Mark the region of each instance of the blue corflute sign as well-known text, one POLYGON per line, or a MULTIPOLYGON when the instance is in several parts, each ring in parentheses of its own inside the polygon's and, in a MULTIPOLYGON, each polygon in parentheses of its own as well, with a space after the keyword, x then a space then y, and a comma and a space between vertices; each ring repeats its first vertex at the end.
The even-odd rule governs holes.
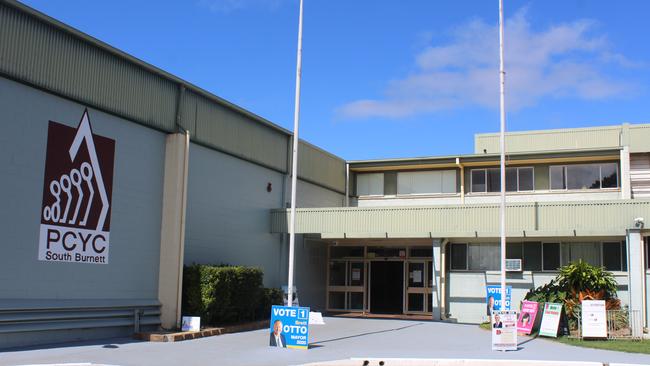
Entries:
POLYGON ((486 287, 486 304, 487 308, 486 313, 487 316, 491 316, 491 310, 511 310, 511 298, 512 286, 506 286, 506 295, 505 308, 501 308, 501 298, 502 300, 501 291, 501 287, 498 285, 490 285, 486 287))
POLYGON ((309 340, 308 335, 310 309, 307 307, 291 307, 274 305, 271 312, 270 333, 269 345, 272 347, 277 347, 301 349, 308 349, 309 340))

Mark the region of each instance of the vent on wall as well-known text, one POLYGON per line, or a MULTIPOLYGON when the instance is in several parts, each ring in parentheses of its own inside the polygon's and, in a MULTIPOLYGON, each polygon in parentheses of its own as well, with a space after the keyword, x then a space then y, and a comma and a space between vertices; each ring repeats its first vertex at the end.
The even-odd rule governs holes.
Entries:
POLYGON ((522 260, 520 259, 506 259, 506 271, 509 272, 521 272, 522 270, 522 260))

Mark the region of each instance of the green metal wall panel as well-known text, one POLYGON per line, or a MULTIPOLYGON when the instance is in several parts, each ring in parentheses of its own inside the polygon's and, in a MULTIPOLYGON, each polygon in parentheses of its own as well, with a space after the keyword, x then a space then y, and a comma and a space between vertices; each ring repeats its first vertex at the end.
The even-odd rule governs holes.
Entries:
POLYGON ((346 164, 344 160, 306 142, 301 140, 299 146, 298 177, 337 191, 340 193, 345 193, 345 174, 346 164))
POLYGON ((176 87, 174 83, 151 73, 136 65, 113 55, 109 52, 85 41, 4 4, 0 5, 0 73, 47 90, 151 126, 158 129, 171 131, 174 127, 174 115, 176 95, 176 87))
MULTIPOLYGON (((620 147, 620 142, 621 126, 604 126, 606 127, 569 129, 516 132, 508 133, 506 137, 506 151, 511 153, 516 152, 528 152, 569 149, 610 148, 620 147)), ((484 153, 484 149, 488 153, 499 153, 499 134, 492 133, 488 134, 477 134, 475 137, 475 153, 484 153)))
POLYGON ((253 161, 282 172, 287 172, 286 160, 288 136, 280 133, 224 106, 213 102, 202 96, 190 91, 186 91, 181 104, 181 124, 192 133, 193 139, 197 142, 240 157, 253 161))
MULTIPOLYGON (((192 140, 206 146, 283 173, 289 172, 288 162, 290 132, 256 115, 65 25, 15 1, 0 2, 0 75, 25 83, 156 129, 168 132, 177 132, 180 127, 190 131, 192 140)), ((301 160, 299 177, 338 192, 345 192, 345 161, 301 140, 301 160)))
POLYGON ((644 125, 630 125, 629 130, 629 140, 630 152, 635 153, 646 152, 650 152, 650 124, 646 124, 644 125))
MULTIPOLYGON (((437 237, 496 237, 499 232, 499 204, 480 204, 478 205, 450 205, 430 207, 335 208, 301 209, 297 210, 296 233, 337 234, 343 237, 411 237, 415 235, 437 237)), ((520 203, 507 205, 507 235, 516 237, 623 235, 626 229, 632 227, 635 217, 650 217, 650 201, 633 200, 613 201, 534 203, 520 203)), ((273 210, 271 214, 272 232, 287 232, 287 210, 273 210)))

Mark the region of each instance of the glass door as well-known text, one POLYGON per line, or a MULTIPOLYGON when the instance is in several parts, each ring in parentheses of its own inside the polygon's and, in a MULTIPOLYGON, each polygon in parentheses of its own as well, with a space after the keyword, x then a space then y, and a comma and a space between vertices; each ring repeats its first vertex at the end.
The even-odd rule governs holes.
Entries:
POLYGON ((406 313, 422 313, 426 312, 426 283, 427 277, 425 271, 425 261, 409 261, 407 268, 407 276, 406 313))

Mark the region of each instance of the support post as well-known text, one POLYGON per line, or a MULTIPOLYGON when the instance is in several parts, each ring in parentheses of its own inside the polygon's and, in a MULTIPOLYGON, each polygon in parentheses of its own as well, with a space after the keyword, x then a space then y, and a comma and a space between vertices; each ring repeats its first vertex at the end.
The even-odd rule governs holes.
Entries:
POLYGON ((645 312, 646 307, 644 294, 646 274, 644 261, 645 255, 643 241, 640 229, 628 229, 626 238, 628 261, 628 284, 629 304, 630 310, 639 311, 642 315, 644 327, 648 325, 645 312))
POLYGON ((182 286, 184 251, 185 223, 189 153, 189 133, 184 134, 169 134, 166 139, 163 190, 159 276, 159 285, 158 296, 161 303, 161 326, 165 329, 172 329, 180 327, 182 286))
POLYGON ((432 267, 433 283, 431 300, 432 302, 432 320, 441 320, 442 295, 441 286, 442 256, 441 258, 442 239, 437 238, 432 240, 432 247, 433 251, 432 256, 432 267))

